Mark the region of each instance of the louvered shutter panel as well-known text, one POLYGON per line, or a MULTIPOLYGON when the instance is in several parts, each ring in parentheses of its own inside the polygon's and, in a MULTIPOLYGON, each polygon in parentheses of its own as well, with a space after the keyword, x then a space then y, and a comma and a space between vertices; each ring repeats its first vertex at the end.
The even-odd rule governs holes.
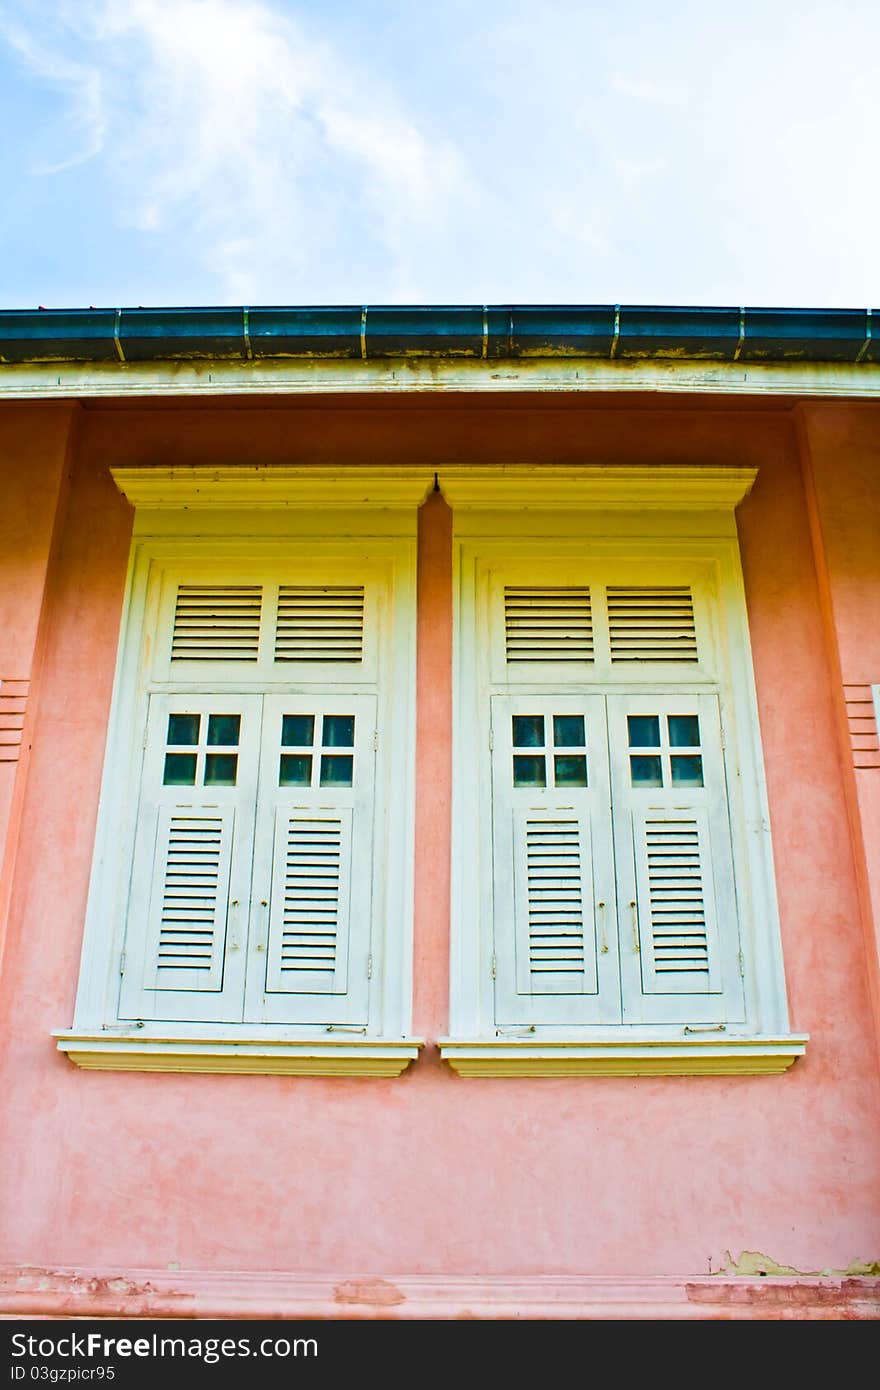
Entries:
POLYGON ((151 699, 129 897, 120 1008, 122 1018, 192 1021, 235 1021, 241 1018, 246 933, 257 780, 260 696, 153 695, 151 699), (208 743, 211 715, 239 719, 234 745, 208 743), (180 715, 191 725, 191 743, 169 742, 169 715, 180 715), (189 783, 168 782, 167 759, 171 747, 171 758, 183 759, 189 783), (226 781, 212 784, 217 758, 227 760, 220 770, 226 781), (236 761, 231 782, 230 757, 236 761))
POLYGON ((375 696, 321 693, 265 697, 261 761, 263 778, 255 845, 254 897, 266 900, 265 937, 257 930, 247 985, 247 1015, 268 1022, 358 1025, 367 1021, 374 842, 376 701, 375 696), (352 743, 327 742, 332 720, 353 720, 352 743), (351 785, 321 776, 326 759, 328 776, 347 775, 348 767, 333 760, 351 758, 351 785), (290 775, 304 780, 281 785, 290 775))
POLYGON ((261 585, 209 584, 179 584, 177 591, 173 622, 171 662, 256 662, 258 657, 263 593, 261 585))
POLYGON ((507 662, 589 662, 593 660, 593 635, 590 588, 585 586, 504 586, 505 653, 507 662))
POLYGON ((178 991, 220 991, 222 986, 234 822, 234 807, 161 806, 158 817, 153 896, 150 906, 151 933, 144 982, 145 988, 178 991))
POLYGON ((717 994, 721 987, 717 945, 717 924, 708 819, 704 808, 676 809, 658 808, 633 814, 637 894, 643 990, 657 994, 717 994))
POLYGON ((307 806, 289 810, 279 807, 276 818, 266 987, 269 994, 344 994, 348 986, 348 950, 350 929, 352 808, 340 808, 338 812, 310 810, 307 806))
POLYGON ((601 697, 497 696, 492 701, 493 906, 496 989, 496 1020, 500 1025, 608 1022, 619 1016, 616 940, 614 936, 614 892, 604 703, 601 697), (586 735, 585 748, 554 744, 554 715, 581 718, 586 735), (557 780, 557 758, 586 758, 587 785, 553 785, 557 780), (514 718, 541 719, 544 741, 541 745, 515 745, 514 718), (516 759, 524 757, 529 777, 542 762, 545 785, 517 785, 516 759))
POLYGON ((692 591, 688 585, 670 586, 607 586, 606 597, 611 663, 631 662, 694 663, 698 661, 696 632, 692 591))
POLYGON ((364 640, 364 586, 311 586, 282 584, 279 588, 276 619, 274 653, 276 662, 358 663, 362 661, 364 640))
POLYGON ((733 873, 733 855, 717 696, 668 695, 608 697, 617 857, 624 1021, 652 1023, 677 1022, 696 1024, 732 1022, 744 1017, 737 903, 733 873), (696 741, 674 743, 674 728, 691 723, 696 741))
POLYGON ((513 820, 514 870, 514 908, 516 920, 517 992, 522 995, 595 994, 598 989, 590 815, 571 810, 545 811, 536 809, 516 809, 513 820))

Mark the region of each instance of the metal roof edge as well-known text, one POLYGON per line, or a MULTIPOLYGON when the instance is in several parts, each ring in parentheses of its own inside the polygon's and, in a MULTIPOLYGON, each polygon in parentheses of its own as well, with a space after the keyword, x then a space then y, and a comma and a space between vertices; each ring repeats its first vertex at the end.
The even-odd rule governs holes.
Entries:
POLYGON ((719 362, 880 363, 880 310, 840 309, 602 305, 519 305, 417 306, 337 306, 116 308, 0 310, 0 365, 47 362, 139 363, 164 360, 254 361, 279 358, 363 360, 421 358, 494 360, 540 358, 705 360, 719 362))

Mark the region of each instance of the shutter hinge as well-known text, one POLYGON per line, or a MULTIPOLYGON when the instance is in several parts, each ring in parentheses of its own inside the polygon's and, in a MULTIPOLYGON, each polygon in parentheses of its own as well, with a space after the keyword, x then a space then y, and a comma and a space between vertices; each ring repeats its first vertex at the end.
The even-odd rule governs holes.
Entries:
POLYGON ((720 738, 722 750, 726 750, 726 742, 725 733, 723 724, 720 729, 720 738))
POLYGON ((373 959, 372 954, 369 954, 367 958, 367 977, 369 980, 372 976, 373 966, 373 959))
POLYGON ((497 976, 497 957, 495 953, 493 953, 491 959, 491 977, 494 981, 497 976))
POLYGON ((147 743, 147 727, 145 726, 143 731, 142 740, 142 749, 146 749, 147 743))
POLYGON ((378 751, 379 745, 379 732, 377 727, 374 731, 373 745, 374 751, 378 751))
POLYGON ((738 956, 739 972, 741 977, 744 978, 744 959, 742 950, 740 949, 738 952, 738 956))
POLYGON ((124 975, 125 971, 126 959, 126 951, 122 950, 120 957, 119 970, 120 976, 124 975))
POLYGON ((494 751, 494 736, 493 729, 490 725, 489 734, 489 747, 490 751, 494 751))

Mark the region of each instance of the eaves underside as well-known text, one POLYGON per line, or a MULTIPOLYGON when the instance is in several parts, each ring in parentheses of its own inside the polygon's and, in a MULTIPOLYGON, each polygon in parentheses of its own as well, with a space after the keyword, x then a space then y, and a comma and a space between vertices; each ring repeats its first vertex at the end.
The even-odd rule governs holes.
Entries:
POLYGON ((835 399, 870 400, 880 396, 880 364, 785 362, 748 364, 658 360, 602 361, 572 357, 496 362, 450 358, 409 358, 361 361, 311 359, 156 361, 138 363, 34 362, 0 365, 0 399, 109 400, 248 397, 376 398, 384 400, 454 396, 508 401, 530 395, 609 399, 612 395, 664 397, 677 394, 695 398, 775 398, 781 401, 835 399))

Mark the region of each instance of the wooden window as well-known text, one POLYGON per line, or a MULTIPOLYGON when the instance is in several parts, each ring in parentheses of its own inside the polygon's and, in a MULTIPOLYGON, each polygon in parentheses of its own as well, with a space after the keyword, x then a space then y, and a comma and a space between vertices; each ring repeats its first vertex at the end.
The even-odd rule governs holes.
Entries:
POLYGON ((725 525, 702 519, 679 541, 664 534, 663 515, 617 539, 606 518, 566 519, 548 537, 518 534, 507 515, 468 517, 461 537, 457 690, 452 1025, 442 1053, 466 1075, 785 1069, 803 1046, 788 1033, 768 835, 755 829, 764 791, 736 540, 719 535, 725 525))
POLYGON ((119 672, 76 1021, 58 1044, 83 1064, 179 1070, 267 1070, 394 1075, 417 1053, 408 1031, 410 949, 414 623, 414 544, 405 537, 369 538, 369 542, 318 542, 292 560, 265 546, 211 543, 210 555, 145 542, 138 555, 119 672))

